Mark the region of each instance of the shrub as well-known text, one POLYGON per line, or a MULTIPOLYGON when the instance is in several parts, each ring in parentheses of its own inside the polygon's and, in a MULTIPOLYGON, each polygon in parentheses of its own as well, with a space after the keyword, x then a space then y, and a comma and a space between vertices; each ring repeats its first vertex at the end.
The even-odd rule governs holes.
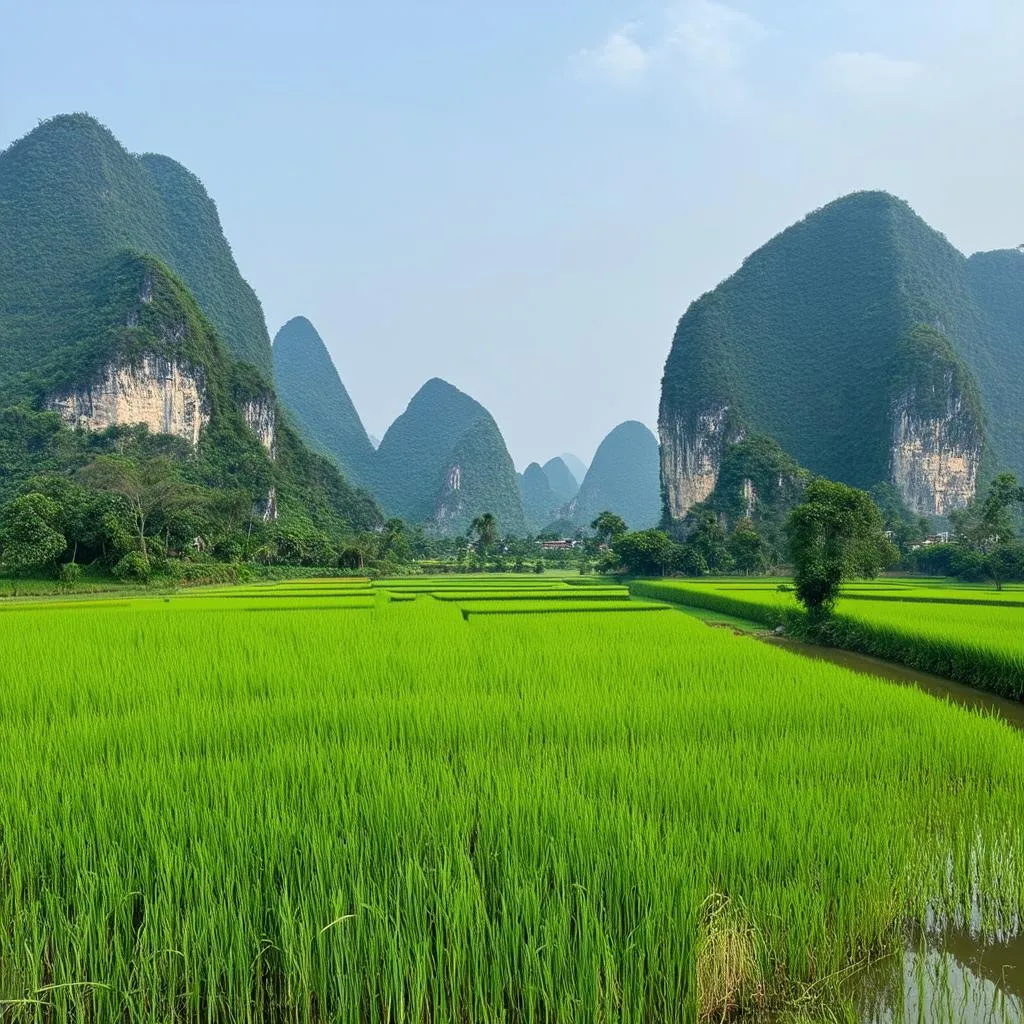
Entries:
POLYGON ((70 587, 78 583, 82 575, 82 569, 80 565, 74 562, 61 565, 58 571, 58 580, 62 587, 70 587))
POLYGON ((113 574, 116 579, 123 581, 133 581, 144 582, 148 581, 152 573, 151 564, 139 551, 132 551, 122 557, 114 567, 113 574))

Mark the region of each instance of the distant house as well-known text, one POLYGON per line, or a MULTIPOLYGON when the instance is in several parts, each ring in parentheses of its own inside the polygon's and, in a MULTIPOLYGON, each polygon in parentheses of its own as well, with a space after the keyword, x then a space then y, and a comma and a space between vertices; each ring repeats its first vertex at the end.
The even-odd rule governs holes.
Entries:
POLYGON ((923 546, 930 546, 949 543, 950 536, 949 532, 942 532, 926 537, 923 542, 923 546))
POLYGON ((572 550, 576 543, 570 539, 561 539, 559 540, 548 540, 539 542, 542 549, 546 551, 563 551, 572 550))

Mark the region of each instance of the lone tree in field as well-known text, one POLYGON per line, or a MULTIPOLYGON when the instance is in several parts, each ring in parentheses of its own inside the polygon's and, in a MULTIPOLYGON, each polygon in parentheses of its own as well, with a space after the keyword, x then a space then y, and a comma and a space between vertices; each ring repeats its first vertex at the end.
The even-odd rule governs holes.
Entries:
POLYGON ((599 544, 611 544, 620 537, 628 532, 628 527, 623 517, 606 510, 600 513, 591 524, 591 529, 595 531, 596 537, 599 544))
POLYGON ((874 577, 895 559, 895 550, 884 534, 881 514, 868 493, 838 483, 818 478, 806 487, 804 503, 793 509, 786 524, 794 567, 794 579, 797 596, 814 621, 831 614, 843 582, 855 577, 874 577))
POLYGON ((480 554, 486 554, 498 540, 498 525, 496 517, 491 512, 487 512, 482 515, 473 519, 470 528, 470 533, 475 535, 477 544, 480 554))

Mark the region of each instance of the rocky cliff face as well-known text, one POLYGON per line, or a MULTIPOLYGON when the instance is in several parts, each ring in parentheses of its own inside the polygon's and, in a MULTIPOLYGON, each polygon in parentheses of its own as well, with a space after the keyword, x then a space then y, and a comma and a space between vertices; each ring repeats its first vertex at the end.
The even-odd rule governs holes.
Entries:
POLYGON ((449 467, 445 479, 445 483, 436 505, 434 517, 435 524, 443 532, 445 528, 453 524, 463 516, 465 511, 462 490, 462 470, 460 465, 456 463, 449 467))
POLYGON ((894 410, 891 458, 891 481, 909 508, 917 514, 929 516, 946 516, 952 511, 964 508, 975 493, 982 451, 981 435, 962 396, 950 393, 942 415, 923 415, 916 410, 915 396, 910 392, 896 403, 894 410))
POLYGON ((210 414, 203 376, 200 371, 153 354, 146 354, 132 365, 108 364, 98 381, 87 387, 74 389, 50 397, 46 404, 48 408, 59 413, 70 427, 91 431, 102 431, 116 425, 145 425, 153 432, 173 435, 184 439, 194 446, 198 444, 201 431, 209 421, 210 414))
POLYGON ((696 428, 691 430, 682 419, 663 417, 659 425, 662 487, 669 516, 674 520, 682 519, 691 507, 707 499, 715 489, 721 464, 723 450, 726 440, 729 406, 716 403, 696 418, 696 428))
POLYGON ((250 399, 243 404, 243 415, 246 423, 256 436, 269 455, 272 461, 276 459, 277 451, 276 412, 275 404, 272 396, 268 394, 250 399))

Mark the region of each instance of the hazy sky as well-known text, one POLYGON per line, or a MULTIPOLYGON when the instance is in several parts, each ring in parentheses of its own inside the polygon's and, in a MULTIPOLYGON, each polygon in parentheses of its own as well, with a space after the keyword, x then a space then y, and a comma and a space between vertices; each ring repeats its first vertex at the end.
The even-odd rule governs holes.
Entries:
POLYGON ((638 0, 377 0, 373 3, 134 0, 0 0, 0 148, 55 113, 84 109, 103 120, 130 150, 166 152, 199 174, 217 202, 240 268, 262 299, 271 334, 292 315, 308 315, 323 335, 369 431, 380 436, 426 378, 442 375, 493 411, 518 466, 570 449, 588 461, 603 435, 624 418, 656 424, 660 379, 676 321, 693 299, 736 269, 747 253, 810 210, 850 190, 881 187, 901 195, 962 250, 1007 247, 1024 243, 1024 0, 684 0, 668 4, 638 0))

